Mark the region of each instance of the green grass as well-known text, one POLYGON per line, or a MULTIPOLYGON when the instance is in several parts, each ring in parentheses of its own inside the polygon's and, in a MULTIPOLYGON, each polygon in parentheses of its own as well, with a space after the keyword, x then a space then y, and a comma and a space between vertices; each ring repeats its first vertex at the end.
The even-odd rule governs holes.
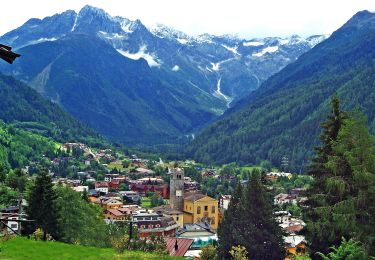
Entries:
POLYGON ((182 259, 184 258, 164 256, 164 257, 154 254, 136 251, 126 251, 122 254, 118 254, 112 248, 105 248, 87 247, 56 242, 49 242, 37 241, 20 237, 16 237, 0 243, 0 259, 12 259, 16 260, 21 259, 34 260, 61 260, 65 259, 74 260, 89 259, 110 260, 114 259, 118 260, 127 259, 141 260, 154 259, 162 259, 175 260, 182 259))
POLYGON ((149 197, 143 197, 141 201, 141 206, 145 208, 151 208, 151 198, 149 197))

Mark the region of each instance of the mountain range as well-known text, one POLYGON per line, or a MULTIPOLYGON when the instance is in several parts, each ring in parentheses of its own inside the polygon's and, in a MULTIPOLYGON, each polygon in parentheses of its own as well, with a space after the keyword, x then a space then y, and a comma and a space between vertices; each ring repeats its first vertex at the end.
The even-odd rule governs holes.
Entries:
POLYGON ((271 161, 273 165, 280 165, 283 157, 287 157, 289 161, 289 168, 296 171, 304 169, 312 155, 313 147, 318 144, 318 136, 320 132, 320 124, 329 113, 329 104, 331 96, 336 93, 341 100, 344 110, 359 108, 367 115, 370 131, 375 132, 375 14, 367 11, 363 11, 358 13, 327 39, 300 56, 298 60, 290 64, 267 80, 256 90, 252 92, 225 113, 220 120, 206 128, 198 135, 188 149, 187 154, 200 161, 211 163, 221 163, 236 162, 241 164, 258 163, 262 160, 267 159, 271 161))
POLYGON ((312 36, 305 39, 296 35, 288 38, 273 37, 261 39, 256 38, 248 40, 229 35, 217 36, 206 34, 194 37, 163 25, 146 27, 139 20, 133 21, 120 17, 112 17, 103 10, 90 6, 86 6, 77 13, 71 10, 42 19, 31 19, 20 27, 0 37, 0 42, 14 47, 23 57, 10 66, 0 65, 1 71, 28 84, 46 98, 59 105, 76 118, 102 134, 116 141, 131 145, 150 145, 164 143, 173 143, 179 139, 192 134, 218 117, 244 97, 261 86, 263 82, 327 37, 323 35, 312 36))

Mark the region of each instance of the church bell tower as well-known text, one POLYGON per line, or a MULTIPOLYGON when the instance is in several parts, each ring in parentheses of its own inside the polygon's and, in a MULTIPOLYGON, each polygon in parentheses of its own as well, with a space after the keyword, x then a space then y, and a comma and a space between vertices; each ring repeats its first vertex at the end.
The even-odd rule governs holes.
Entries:
POLYGON ((184 172, 183 170, 179 168, 174 168, 176 169, 170 169, 170 204, 171 208, 176 210, 183 211, 184 197, 184 172))

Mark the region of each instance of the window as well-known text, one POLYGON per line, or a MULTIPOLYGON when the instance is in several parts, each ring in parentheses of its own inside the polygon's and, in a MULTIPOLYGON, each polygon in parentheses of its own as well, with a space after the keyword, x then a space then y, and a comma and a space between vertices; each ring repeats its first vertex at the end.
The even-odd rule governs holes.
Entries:
POLYGON ((204 210, 207 211, 208 211, 208 206, 204 206, 204 210))
POLYGON ((211 219, 211 224, 215 224, 215 218, 213 216, 211 219))
POLYGON ((197 208, 197 214, 201 214, 201 207, 199 205, 197 208))
POLYGON ((177 221, 179 221, 179 217, 177 215, 176 220, 177 221))
POLYGON ((215 213, 215 206, 212 206, 211 211, 211 213, 215 213))

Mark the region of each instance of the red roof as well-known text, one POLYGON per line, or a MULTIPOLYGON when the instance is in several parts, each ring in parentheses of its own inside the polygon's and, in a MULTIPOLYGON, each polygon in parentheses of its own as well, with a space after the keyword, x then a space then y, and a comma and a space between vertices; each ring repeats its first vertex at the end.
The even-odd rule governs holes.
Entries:
POLYGON ((181 238, 177 238, 167 237, 165 238, 164 238, 167 245, 167 249, 171 257, 172 256, 184 256, 194 241, 193 239, 181 238), (177 250, 175 250, 176 241, 177 239, 177 250))
POLYGON ((124 216, 124 214, 118 210, 116 209, 108 209, 107 212, 117 217, 124 216))

